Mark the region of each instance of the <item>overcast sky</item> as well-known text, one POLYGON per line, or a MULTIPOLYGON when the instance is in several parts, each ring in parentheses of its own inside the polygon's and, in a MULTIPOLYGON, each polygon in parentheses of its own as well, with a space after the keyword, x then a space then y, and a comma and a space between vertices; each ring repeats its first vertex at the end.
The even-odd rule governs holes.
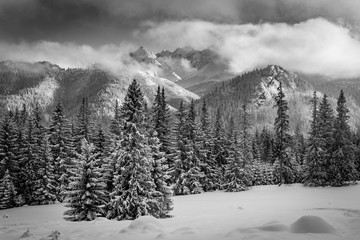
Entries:
POLYGON ((0 0, 0 59, 32 61, 48 60, 66 67, 83 66, 96 62, 110 65, 120 61, 124 62, 128 52, 142 45, 156 52, 165 49, 173 50, 177 47, 187 45, 200 49, 211 47, 231 63, 233 71, 239 72, 259 66, 273 63, 285 66, 291 70, 335 76, 360 76, 360 44, 358 36, 360 23, 360 1, 352 0, 144 0, 0 0))

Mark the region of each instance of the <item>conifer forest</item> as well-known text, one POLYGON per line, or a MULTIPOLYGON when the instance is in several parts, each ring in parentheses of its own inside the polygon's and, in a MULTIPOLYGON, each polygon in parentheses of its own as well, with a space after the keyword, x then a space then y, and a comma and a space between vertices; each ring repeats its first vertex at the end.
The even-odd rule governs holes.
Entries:
POLYGON ((220 190, 231 192, 245 191, 256 185, 276 185, 300 183, 310 187, 341 186, 352 184, 359 180, 360 164, 360 134, 352 131, 348 123, 349 113, 345 93, 340 90, 335 110, 331 105, 326 95, 320 97, 315 90, 311 101, 311 114, 310 131, 304 133, 298 125, 292 133, 289 126, 289 106, 280 82, 274 102, 276 113, 272 128, 255 128, 250 120, 248 108, 250 103, 241 105, 240 122, 235 122, 234 118, 223 118, 222 109, 218 107, 214 120, 210 116, 206 100, 191 101, 190 105, 181 102, 175 111, 168 106, 166 91, 159 86, 152 103, 147 103, 139 83, 134 79, 127 89, 125 98, 120 105, 118 101, 113 103, 113 116, 108 124, 97 121, 86 97, 82 99, 81 106, 75 118, 67 118, 60 100, 57 104, 49 121, 45 121, 42 110, 39 104, 30 107, 24 104, 21 109, 2 112, 0 131, 0 210, 27 205, 45 205, 64 202, 67 209, 64 213, 64 219, 71 221, 90 221, 100 216, 117 220, 130 220, 146 215, 162 218, 168 218, 173 207, 172 195, 198 194, 220 190))

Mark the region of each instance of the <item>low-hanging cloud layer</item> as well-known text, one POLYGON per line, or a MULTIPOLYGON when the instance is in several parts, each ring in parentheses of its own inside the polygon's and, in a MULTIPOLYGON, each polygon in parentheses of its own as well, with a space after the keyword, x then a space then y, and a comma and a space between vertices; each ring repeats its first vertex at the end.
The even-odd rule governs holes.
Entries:
POLYGON ((237 73, 269 64, 278 64, 290 70, 313 74, 322 74, 334 77, 353 77, 360 76, 360 41, 352 36, 349 29, 320 18, 316 18, 292 25, 281 23, 248 24, 242 25, 217 24, 201 21, 191 21, 167 22, 158 24, 154 23, 148 23, 149 27, 145 32, 138 32, 137 36, 142 39, 147 39, 149 44, 158 44, 170 49, 174 46, 185 46, 189 45, 197 49, 211 48, 231 63, 231 71, 237 73))
POLYGON ((360 77, 360 42, 358 37, 360 22, 360 2, 352 0, 316 0, 312 1, 294 0, 183 0, 62 0, 58 1, 42 0, 1 0, 0 5, 0 60, 35 61, 49 61, 64 67, 85 67, 98 63, 117 71, 138 67, 127 54, 142 45, 156 51, 169 50, 188 45, 200 50, 207 48, 212 49, 229 62, 232 72, 239 73, 269 64, 278 64, 290 70, 312 74, 319 74, 335 77, 360 77))

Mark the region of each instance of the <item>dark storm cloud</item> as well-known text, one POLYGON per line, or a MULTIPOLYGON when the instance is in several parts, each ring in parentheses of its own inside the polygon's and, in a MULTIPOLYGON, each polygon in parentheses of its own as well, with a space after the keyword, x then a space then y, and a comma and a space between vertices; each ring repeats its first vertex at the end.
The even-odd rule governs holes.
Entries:
POLYGON ((198 19, 213 22, 229 23, 236 24, 265 22, 277 22, 294 23, 304 21, 310 18, 323 17, 332 21, 342 21, 348 24, 359 23, 358 9, 360 11, 360 4, 353 0, 239 0, 115 0, 0 0, 0 39, 15 41, 23 40, 28 41, 44 40, 59 41, 66 41, 99 45, 110 42, 115 43, 125 39, 129 39, 131 31, 142 22, 147 20, 160 22, 166 20, 198 19))
POLYGON ((324 74, 335 77, 347 77, 360 76, 360 46, 359 35, 360 15, 360 1, 354 0, 0 0, 0 60, 42 61, 46 60, 64 67, 85 67, 91 64, 99 63, 117 71, 128 69, 137 69, 137 65, 129 57, 129 52, 136 50, 141 45, 148 47, 152 50, 158 51, 166 49, 173 50, 178 47, 189 45, 199 50, 210 47, 229 62, 232 71, 236 73, 269 64, 279 64, 291 70, 315 74, 324 74))

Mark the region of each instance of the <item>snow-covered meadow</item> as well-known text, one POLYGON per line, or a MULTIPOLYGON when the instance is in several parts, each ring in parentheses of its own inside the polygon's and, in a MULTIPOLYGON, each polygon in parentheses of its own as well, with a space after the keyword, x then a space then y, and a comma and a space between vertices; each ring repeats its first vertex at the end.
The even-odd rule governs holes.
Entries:
POLYGON ((118 221, 99 218, 90 222, 71 222, 63 220, 63 213, 67 208, 62 204, 39 206, 28 206, 0 211, 0 240, 31 239, 45 239, 54 230, 60 231, 60 240, 112 240, 116 239, 129 240, 145 240, 149 239, 172 240, 188 240, 255 239, 323 239, 330 240, 335 239, 358 240, 360 236, 360 184, 337 188, 310 188, 297 184, 293 185, 273 186, 257 186, 246 192, 230 193, 219 191, 194 195, 173 197, 174 203, 173 217, 166 219, 156 219, 149 216, 142 217, 132 221, 118 221), (30 234, 20 237, 29 229, 30 234))

